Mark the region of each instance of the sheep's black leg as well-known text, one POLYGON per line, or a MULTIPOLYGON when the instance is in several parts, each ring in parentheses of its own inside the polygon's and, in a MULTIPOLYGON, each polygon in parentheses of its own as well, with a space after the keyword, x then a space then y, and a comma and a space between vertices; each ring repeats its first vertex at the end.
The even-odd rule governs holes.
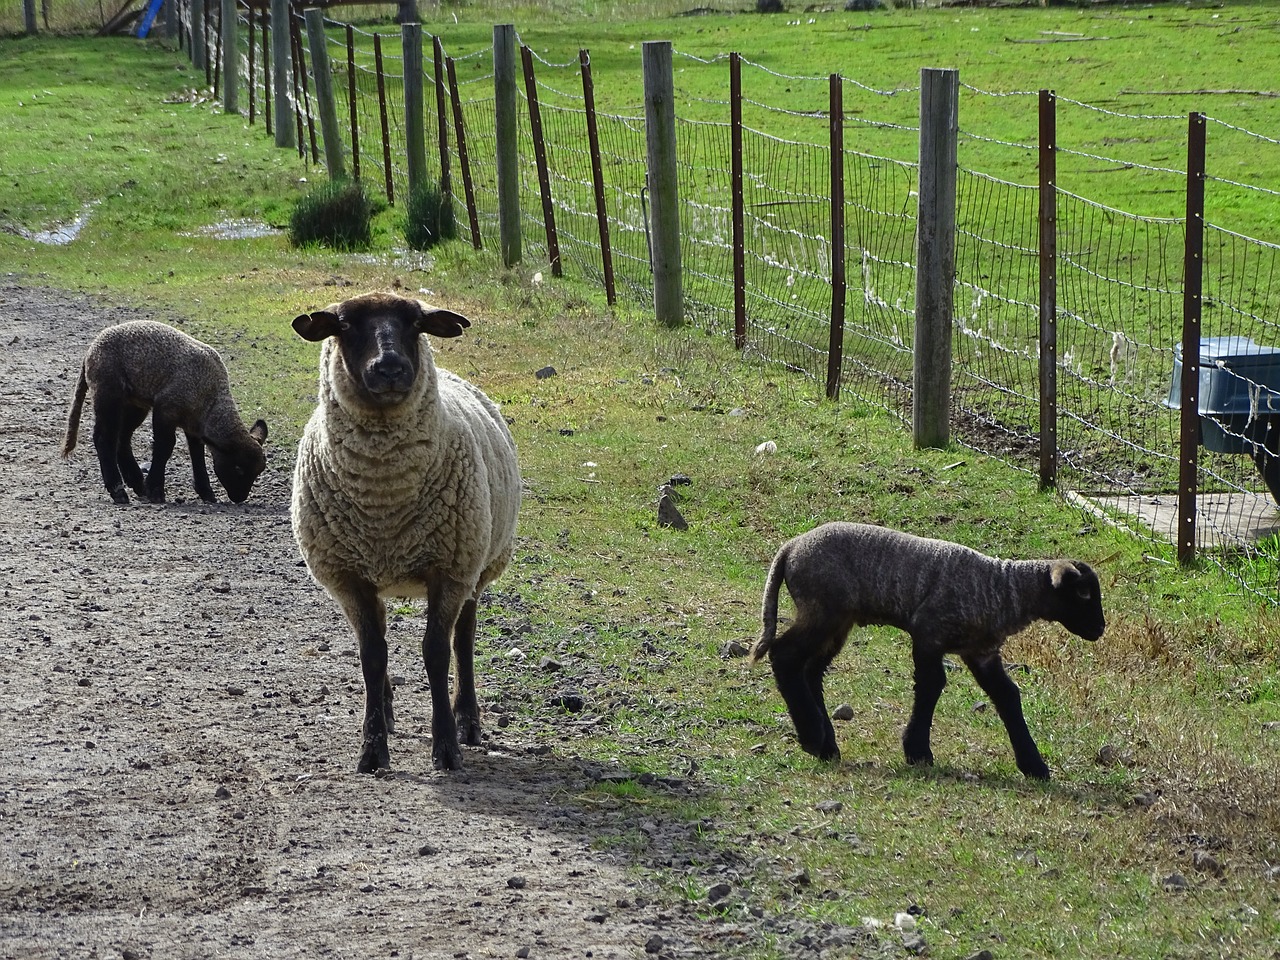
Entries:
POLYGON ((453 648, 456 661, 456 683, 453 702, 453 711, 458 730, 458 738, 461 743, 474 746, 481 745, 481 733, 480 714, 474 680, 474 652, 476 628, 476 601, 472 598, 464 604, 454 630, 453 648))
POLYGON ((380 768, 390 768, 387 716, 389 705, 387 694, 388 686, 385 606, 372 585, 365 582, 358 582, 336 595, 357 635, 366 696, 366 705, 362 731, 362 744, 357 766, 359 773, 370 773, 380 768))
POLYGON ((798 630, 793 626, 778 638, 769 653, 771 665, 779 692, 783 698, 795 727, 797 738, 803 750, 823 760, 832 761, 840 759, 832 727, 820 697, 823 670, 830 661, 830 657, 815 670, 813 665, 822 659, 816 648, 820 642, 810 632, 798 630), (815 698, 815 688, 820 692, 815 698))
POLYGON ((157 407, 153 412, 153 444, 151 465, 146 478, 146 487, 148 499, 153 503, 165 503, 165 469, 176 443, 176 425, 164 418, 157 407))
POLYGON ((94 444, 98 457, 104 485, 115 504, 127 504, 129 500, 117 459, 124 416, 124 404, 118 399, 98 389, 94 397, 95 422, 94 427, 94 444))
POLYGON ((393 703, 393 687, 389 672, 385 675, 384 692, 384 716, 386 729, 388 733, 395 733, 395 725, 393 703))
POLYGON ((203 502, 216 503, 217 498, 211 485, 205 458, 205 446, 202 439, 189 433, 184 433, 187 440, 192 468, 194 489, 203 502))
POLYGON ((462 754, 458 741, 458 732, 449 696, 450 641, 462 609, 468 599, 469 591, 459 583, 435 577, 428 586, 428 621, 423 643, 423 657, 431 693, 433 713, 432 720, 433 760, 437 769, 458 770, 463 766, 462 754))
POLYGON ((117 462, 120 468, 124 482, 139 496, 146 496, 144 476, 133 452, 132 443, 133 434, 145 420, 148 412, 146 408, 126 405, 123 409, 121 429, 117 447, 117 462))
POLYGON ((914 686, 914 700, 911 714, 903 734, 902 742, 905 759, 908 764, 919 764, 932 765, 934 760, 930 744, 931 727, 936 706, 946 683, 942 654, 934 645, 922 643, 913 638, 914 686))
POLYGON ((1018 768, 1025 776, 1038 779, 1049 779, 1050 773, 1027 727, 1022 709, 1020 694, 1017 686, 1005 671, 999 652, 982 656, 967 656, 963 658, 978 683, 990 698, 1004 724, 1013 748, 1018 768))

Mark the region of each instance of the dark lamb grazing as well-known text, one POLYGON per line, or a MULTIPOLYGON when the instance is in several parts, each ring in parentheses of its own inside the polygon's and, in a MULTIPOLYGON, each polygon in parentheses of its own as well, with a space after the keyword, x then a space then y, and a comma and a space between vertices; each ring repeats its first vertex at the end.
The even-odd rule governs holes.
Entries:
POLYGON ((1098 578, 1086 563, 1069 560, 1001 561, 955 543, 918 537, 874 525, 833 522, 784 542, 771 564, 763 597, 761 635, 750 654, 753 662, 768 654, 776 681, 804 750, 824 760, 837 761, 840 755, 823 696, 823 675, 856 625, 890 625, 906 631, 912 639, 915 699, 902 741, 907 764, 933 764, 930 734, 935 707, 946 682, 943 655, 959 655, 992 702, 1007 729, 1019 770, 1028 777, 1046 779, 1051 774, 1025 724, 1018 687, 1005 671, 1000 652, 1005 640, 1037 620, 1057 622, 1079 637, 1095 642, 1106 628, 1098 578), (779 590, 785 583, 796 610, 795 622, 777 637, 779 590))
POLYGON ((262 419, 246 430, 230 391, 227 370, 218 352, 212 347, 164 323, 140 319, 105 328, 91 344, 82 365, 69 413, 62 455, 69 458, 76 445, 83 404, 88 392, 92 390, 95 419, 93 438, 105 487, 116 504, 128 504, 127 485, 152 504, 165 502, 165 469, 176 443, 176 430, 181 429, 188 440, 195 490, 203 501, 216 503, 203 452, 208 445, 216 474, 231 501, 243 503, 267 464, 263 448, 269 428, 262 419), (132 436, 150 412, 153 419, 153 445, 151 463, 145 478, 132 450, 132 436))

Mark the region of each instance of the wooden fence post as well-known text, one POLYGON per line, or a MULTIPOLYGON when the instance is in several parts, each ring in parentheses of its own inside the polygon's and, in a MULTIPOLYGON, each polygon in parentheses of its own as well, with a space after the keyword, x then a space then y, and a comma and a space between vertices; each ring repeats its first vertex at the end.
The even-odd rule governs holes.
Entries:
POLYGON ((593 187, 607 302, 611 306, 616 303, 616 285, 613 266, 610 231, 605 194, 603 170, 594 97, 594 87, 588 50, 581 49, 579 55, 583 85, 584 103, 592 167, 593 187))
POLYGON ((324 11, 320 8, 310 8, 305 11, 305 17, 317 103, 320 115, 325 155, 325 162, 330 180, 335 181, 347 178, 339 126, 324 24, 324 11))
POLYGON ((667 41, 646 41, 643 47, 643 72, 652 247, 651 253, 654 282, 655 315, 659 322, 668 326, 679 326, 683 321, 683 298, 681 268, 680 217, 671 42, 667 41))
POLYGON ((180 32, 178 10, 178 0, 166 0, 164 5, 165 19, 165 34, 166 38, 171 40, 178 38, 180 43, 180 32))
POLYGON ((26 36, 35 36, 38 31, 38 27, 36 11, 36 4, 35 0, 24 0, 24 24, 26 36))
POLYGON ((220 26, 222 95, 225 113, 238 113, 239 63, 238 38, 238 18, 236 10, 236 0, 221 0, 220 26))
POLYGON ((913 400, 913 430, 915 447, 945 447, 949 444, 950 392, 955 261, 955 211, 957 178, 958 70, 925 68, 921 72, 919 170, 913 400))
POLYGON ((1040 427, 1039 456, 1040 471, 1039 484, 1042 491, 1055 487, 1058 461, 1057 434, 1058 405, 1057 400, 1057 276, 1056 271, 1057 227, 1056 158, 1056 99, 1052 90, 1041 90, 1039 96, 1039 332, 1040 349, 1039 358, 1040 427))
POLYGON ((289 122, 290 104, 289 86, 292 74, 291 55, 290 0, 270 0, 272 59, 272 85, 275 120, 275 145, 280 148, 296 146, 295 125, 289 122))
POLYGON ((206 56, 207 52, 205 35, 206 17, 205 11, 207 0, 191 0, 190 11, 190 34, 189 53, 194 70, 206 70, 206 56))
POLYGON ((1204 238, 1206 123, 1203 114, 1189 114, 1184 262, 1181 393, 1180 402, 1180 442, 1177 553, 1180 564, 1189 564, 1195 560, 1198 474, 1200 349, 1202 312, 1204 238))
POLYGON ((842 81, 839 74, 831 74, 830 79, 830 105, 829 116, 831 211, 830 220, 831 242, 831 309, 826 382, 826 397, 831 400, 838 400, 843 362, 843 347, 847 288, 845 266, 845 208, 844 145, 842 81))
POLYGON ((493 27, 493 52, 495 87, 495 121, 497 181, 501 259, 504 266, 510 267, 521 261, 521 218, 519 200, 517 97, 515 55, 515 28, 511 23, 493 27))
POLYGON ((743 147, 741 56, 734 51, 730 56, 731 210, 732 228, 734 308, 734 347, 740 350, 746 347, 745 217, 743 147))
POLYGON ((408 189, 410 199, 426 184, 425 135, 423 112, 424 106, 423 73, 422 28, 420 23, 406 23, 401 26, 402 35, 403 73, 407 159, 408 189))
POLYGON ((563 276, 555 222, 554 208, 536 85, 532 52, 527 46, 521 46, 521 52, 529 114, 531 135, 535 156, 544 220, 544 226, 552 275, 556 277, 563 276))
POLYGON ((248 28, 248 67, 247 88, 249 97, 248 116, 248 121, 251 126, 256 122, 256 98, 257 65, 256 54, 257 26, 255 8, 252 3, 248 3, 246 9, 248 28))
POLYGON ((464 120, 455 66, 453 58, 446 58, 446 66, 450 87, 456 141, 468 215, 473 247, 479 251, 482 244, 480 230, 465 134, 464 120))

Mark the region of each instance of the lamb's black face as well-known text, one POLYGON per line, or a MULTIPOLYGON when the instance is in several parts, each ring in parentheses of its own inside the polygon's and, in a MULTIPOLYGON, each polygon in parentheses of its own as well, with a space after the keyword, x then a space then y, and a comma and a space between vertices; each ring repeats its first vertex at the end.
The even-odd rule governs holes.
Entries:
POLYGON ((293 320, 294 330, 306 339, 317 342, 328 337, 336 338, 345 370, 367 403, 374 407, 393 407, 408 399, 418 378, 423 359, 420 334, 427 333, 443 337, 457 337, 469 323, 467 319, 450 311, 431 308, 419 301, 388 294, 367 294, 293 320))
POLYGON ((1062 561, 1051 570, 1052 587, 1056 609, 1054 619, 1076 635, 1088 641, 1096 641, 1103 635, 1105 628, 1105 618, 1102 606, 1100 584, 1097 575, 1087 564, 1077 561, 1062 561))
POLYGON ((234 449, 226 450, 211 446, 214 471, 232 503, 242 503, 247 499, 256 480, 266 468, 266 457, 262 448, 267 436, 267 424, 262 420, 258 420, 249 431, 250 440, 245 441, 234 449))

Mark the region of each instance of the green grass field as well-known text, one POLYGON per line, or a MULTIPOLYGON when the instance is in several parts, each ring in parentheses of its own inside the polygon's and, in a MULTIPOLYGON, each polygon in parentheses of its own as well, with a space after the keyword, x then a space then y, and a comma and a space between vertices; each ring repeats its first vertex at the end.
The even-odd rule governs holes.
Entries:
MULTIPOLYGON (((576 665, 592 722, 567 735, 563 718, 535 712, 520 722, 558 748, 641 772, 685 776, 692 767, 706 789, 697 805, 671 807, 634 784, 600 787, 585 803, 642 805, 695 822, 705 840, 736 855, 742 881, 776 912, 853 925, 918 906, 930 956, 1201 958, 1271 958, 1280 939, 1280 682, 1276 612, 1208 568, 1179 569, 1168 552, 1085 518, 1027 476, 967 450, 915 450, 898 420, 857 403, 827 404, 815 384, 745 362, 726 345, 686 331, 671 332, 571 281, 531 283, 533 267, 508 270, 459 242, 417 256, 398 250, 394 209, 381 216, 372 252, 353 256, 290 249, 281 234, 224 240, 208 228, 240 218, 282 227, 316 171, 198 94, 204 79, 161 43, 44 37, 0 40, 0 264, 20 282, 72 288, 190 318, 193 330, 228 351, 235 390, 246 416, 268 415, 274 444, 292 447, 314 400, 314 349, 291 334, 293 316, 365 289, 396 287, 463 311, 475 321, 466 338, 439 345, 440 362, 485 387, 512 419, 528 487, 517 560, 499 586, 526 602, 534 631, 521 641, 529 664, 551 655, 576 665), (934 770, 906 768, 897 742, 910 705, 909 645, 900 633, 861 631, 828 676, 828 702, 852 704, 855 720, 836 725, 844 760, 824 768, 799 751, 768 671, 720 653, 726 642, 754 637, 764 569, 781 539, 833 518, 878 521, 1010 557, 1074 556, 1093 564, 1102 577, 1109 631, 1091 646, 1041 624, 1009 644, 1030 725, 1056 777, 1044 786, 1018 776, 1002 728, 970 679, 957 670, 938 710, 934 770), (677 472, 692 478, 682 501, 688 532, 656 525, 656 486, 677 472), (87 213, 78 238, 61 247, 33 242, 30 234, 87 213), (754 453, 765 439, 778 444, 772 457, 754 453), (550 364, 559 375, 538 381, 533 372, 550 364)), ((1123 90, 1267 90, 1280 26, 1268 3, 1087 8, 906 10, 868 14, 573 19, 561 10, 511 11, 523 39, 556 62, 589 45, 598 69, 634 70, 632 45, 660 37, 699 57, 734 50, 781 73, 841 73, 882 89, 914 84, 921 65, 960 66, 965 82, 988 91, 1054 87, 1064 98, 1173 115, 1197 106, 1189 96, 1121 100, 1123 90), (1104 34, 1108 40, 1013 43, 1047 32, 1104 34)), ((548 678, 512 664, 493 640, 480 646, 480 693, 537 690, 548 678)), ((481 7, 444 7, 435 25, 452 50, 482 49, 493 21, 481 7)), ((1214 93, 1212 104, 1243 127, 1276 133, 1274 96, 1214 93)), ((671 895, 698 899, 715 877, 695 862, 664 877, 671 895)), ((1250 179, 1280 184, 1275 152, 1256 148, 1246 158, 1250 179)), ((1154 161, 1170 147, 1144 142, 1154 161)), ((743 952, 770 956, 763 941, 743 952)))

